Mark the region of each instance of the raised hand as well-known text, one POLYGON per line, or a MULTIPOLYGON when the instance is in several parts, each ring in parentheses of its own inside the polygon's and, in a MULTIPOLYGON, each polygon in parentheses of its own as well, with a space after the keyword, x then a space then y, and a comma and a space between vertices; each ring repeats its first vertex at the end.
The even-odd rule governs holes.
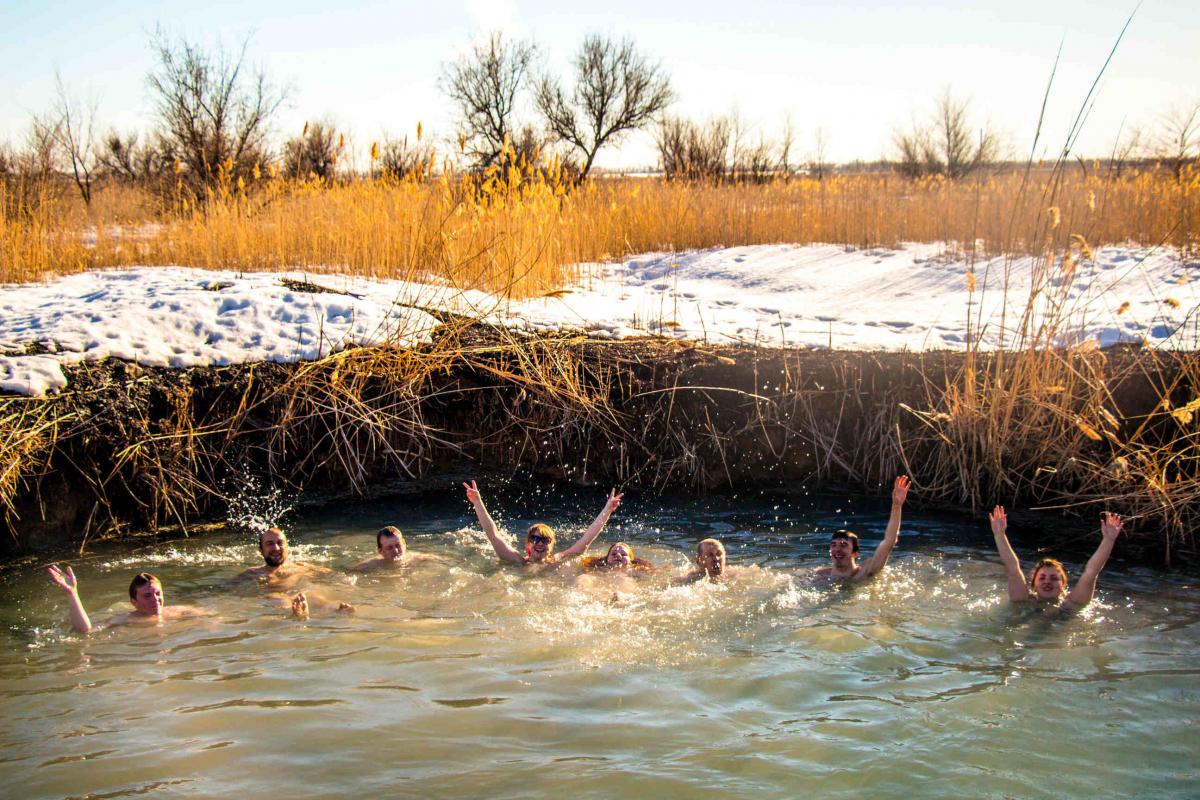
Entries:
POLYGON ((475 481, 473 479, 469 484, 465 482, 462 484, 466 491, 466 495, 469 502, 474 504, 480 501, 480 495, 475 481))
POLYGON ((304 620, 309 619, 310 613, 307 598, 304 592, 300 592, 293 597, 291 606, 293 615, 299 619, 304 620))
POLYGON ((1102 536, 1106 539, 1115 540, 1121 532, 1123 528, 1123 522, 1119 514, 1107 513, 1102 515, 1100 524, 1102 536))
POLYGON ((896 505, 902 505, 905 501, 908 492, 911 485, 910 479, 906 476, 898 476, 895 480, 892 495, 892 503, 896 505))
POLYGON ((619 508, 621 501, 623 497, 623 493, 617 493, 615 489, 612 489, 608 498, 605 507, 605 511, 610 514, 619 508))
POLYGON ((1007 522, 1005 509, 997 504, 994 508, 989 517, 993 533, 997 536, 1006 536, 1007 522))
POLYGON ((72 594, 77 592, 77 580, 73 573, 72 568, 68 565, 65 570, 60 569, 57 564, 53 564, 48 568, 48 572, 52 581, 65 591, 72 594))

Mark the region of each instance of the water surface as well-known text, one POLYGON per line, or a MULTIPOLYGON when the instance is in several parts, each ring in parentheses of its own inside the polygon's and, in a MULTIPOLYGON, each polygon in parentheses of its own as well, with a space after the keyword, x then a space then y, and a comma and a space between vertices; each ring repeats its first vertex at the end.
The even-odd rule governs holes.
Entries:
MULTIPOLYGON (((38 563, 9 567, 0 584, 6 644, 0 657, 0 779, 11 797, 395 796, 410 797, 903 797, 1186 797, 1200 794, 1194 728, 1200 709, 1196 575, 1110 563, 1093 606, 1074 620, 1013 608, 1003 600, 1002 572, 985 529, 964 520, 910 513, 888 571, 868 586, 848 590, 814 580, 831 529, 858 529, 869 554, 887 522, 882 501, 843 498, 665 500, 629 497, 596 548, 624 539, 660 570, 641 582, 577 582, 574 568, 534 577, 497 563, 459 492, 332 508, 300 515, 287 525, 300 557, 339 569, 374 553, 374 530, 390 522, 406 531, 411 549, 443 555, 445 563, 412 566, 398 576, 334 577, 322 590, 356 602, 359 613, 291 620, 255 588, 230 584, 240 570, 259 563, 251 537, 225 529, 203 537, 140 547, 112 546, 72 559, 93 622, 128 609, 126 590, 132 573, 146 569, 164 579, 168 602, 204 604, 220 616, 159 627, 123 627, 80 638, 65 625, 66 603, 38 563), (740 572, 727 585, 672 586, 699 538, 721 537, 740 572)), ((570 543, 603 504, 602 491, 566 497, 515 489, 508 497, 487 497, 497 520, 515 532, 536 519, 551 522, 570 543)), ((1087 553, 1066 565, 1074 579, 1087 553)))

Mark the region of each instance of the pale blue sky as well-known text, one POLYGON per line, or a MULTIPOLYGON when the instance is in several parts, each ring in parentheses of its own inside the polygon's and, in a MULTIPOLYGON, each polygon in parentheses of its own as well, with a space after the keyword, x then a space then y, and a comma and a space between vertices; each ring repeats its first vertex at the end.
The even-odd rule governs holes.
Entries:
MULTIPOLYGON (((826 129, 830 160, 873 159, 889 154, 892 131, 923 111, 944 86, 972 99, 976 117, 1004 131, 1017 154, 1029 152, 1045 85, 1061 41, 1063 58, 1053 87, 1041 151, 1053 156, 1135 3, 1131 0, 848 3, 808 2, 610 2, 593 4, 524 0, 435 3, 245 0, 241 2, 109 2, 0 0, 0 141, 21 138, 31 115, 52 105, 55 69, 75 94, 96 97, 102 127, 145 128, 150 122, 145 77, 153 64, 147 40, 156 25, 202 42, 235 44, 252 31, 249 59, 295 89, 276 126, 282 135, 299 131, 306 119, 331 116, 349 132, 360 152, 384 132, 412 135, 419 119, 427 131, 447 138, 452 132, 451 108, 436 87, 440 66, 468 46, 481 30, 496 28, 538 41, 549 69, 562 70, 586 33, 631 37, 670 72, 679 97, 675 112, 698 117, 735 110, 769 137, 777 136, 789 115, 797 134, 796 154, 811 150, 815 128, 826 129)), ((1099 94, 1076 151, 1085 156, 1105 156, 1124 126, 1154 127, 1169 107, 1200 101, 1200 1, 1145 0, 1099 89, 1099 94)), ((650 164, 655 159, 647 136, 639 136, 599 160, 606 165, 650 164)))

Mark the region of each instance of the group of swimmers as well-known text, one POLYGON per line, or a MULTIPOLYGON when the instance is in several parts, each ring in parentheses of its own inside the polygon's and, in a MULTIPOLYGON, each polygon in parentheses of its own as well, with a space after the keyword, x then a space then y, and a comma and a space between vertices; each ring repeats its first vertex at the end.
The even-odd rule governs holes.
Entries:
MULTIPOLYGON (((498 558, 531 571, 560 567, 579 558, 583 579, 603 572, 628 577, 655 570, 653 563, 635 556, 632 547, 623 541, 612 544, 603 558, 585 555, 621 502, 623 494, 611 491, 601 511, 575 544, 556 553, 557 536, 551 527, 541 522, 528 527, 523 553, 500 536, 474 481, 463 484, 483 531, 498 558)), ((999 556, 1007 571, 1009 599, 1013 601, 1046 603, 1077 611, 1092 600, 1098 576, 1107 562, 1123 524, 1119 515, 1105 512, 1100 519, 1101 542, 1074 587, 1070 587, 1062 563, 1046 557, 1036 563, 1027 579, 1007 538, 1007 519, 1004 507, 996 506, 989 518, 999 556)), ((280 604, 298 618, 308 618, 312 611, 354 612, 353 605, 311 588, 298 592, 300 581, 335 574, 329 568, 292 559, 287 536, 277 527, 261 533, 258 544, 264 565, 245 570, 238 578, 257 580, 280 604)), ((200 606, 166 605, 161 580, 147 572, 138 573, 130 583, 129 594, 134 610, 114 617, 94 627, 79 597, 78 581, 69 565, 64 570, 56 564, 49 567, 50 579, 68 595, 71 625, 82 634, 120 624, 158 622, 211 614, 200 606)), ((910 487, 909 478, 900 475, 893 486, 889 519, 884 538, 869 559, 860 564, 860 543, 857 534, 842 530, 833 533, 829 544, 830 564, 817 570, 818 576, 851 584, 866 581, 883 569, 899 538, 902 509, 910 487)), ((442 561, 441 556, 412 552, 399 529, 388 525, 376 534, 377 555, 351 567, 350 571, 364 573, 398 569, 420 561, 442 561)), ((725 546, 716 538, 708 538, 698 542, 694 566, 671 580, 676 584, 724 580, 735 568, 727 567, 725 546)))

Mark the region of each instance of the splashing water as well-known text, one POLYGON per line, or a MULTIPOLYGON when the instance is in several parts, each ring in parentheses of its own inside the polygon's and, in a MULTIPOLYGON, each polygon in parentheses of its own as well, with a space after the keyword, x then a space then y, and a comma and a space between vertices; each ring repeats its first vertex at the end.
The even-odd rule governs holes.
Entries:
POLYGON ((225 494, 228 499, 227 523, 231 528, 257 536, 271 528, 282 525, 285 517, 294 510, 296 498, 294 494, 277 487, 263 488, 255 476, 247 476, 239 486, 226 488, 225 494))
MULTIPOLYGON (((126 610, 129 573, 150 566, 163 580, 168 603, 196 603, 218 612, 215 619, 104 631, 87 639, 65 632, 63 599, 41 573, 10 571, 0 583, 0 627, 10 639, 0 652, 5 748, 0 771, 12 796, 222 796, 230 794, 338 797, 353 791, 382 796, 759 797, 935 797, 1190 796, 1197 783, 1193 727, 1200 714, 1200 670, 1194 665, 1200 618, 1196 576, 1111 564, 1087 613, 1065 620, 1003 602, 1004 578, 984 527, 908 516, 888 569, 871 584, 849 589, 814 578, 813 568, 827 560, 828 530, 855 527, 868 554, 882 535, 887 509, 868 501, 795 500, 783 509, 757 500, 651 504, 629 497, 595 548, 625 540, 659 568, 638 578, 557 569, 534 575, 499 563, 459 497, 415 498, 306 512, 288 531, 300 556, 335 569, 306 587, 355 602, 357 614, 315 613, 306 623, 293 620, 257 587, 233 579, 260 558, 243 540, 250 524, 209 537, 99 554, 76 565, 82 596, 95 622, 126 610), (385 523, 404 529, 410 550, 444 559, 350 578, 339 570, 375 553, 374 532, 385 523), (727 583, 671 584, 687 568, 697 541, 713 534, 725 540, 733 570, 727 583)), ((548 495, 518 487, 523 499, 501 498, 490 504, 503 529, 521 532, 536 513, 571 543, 595 513, 591 496, 548 510, 548 495)), ((279 514, 258 504, 244 519, 276 522, 279 514)), ((1082 559, 1066 559, 1074 577, 1082 559)))

